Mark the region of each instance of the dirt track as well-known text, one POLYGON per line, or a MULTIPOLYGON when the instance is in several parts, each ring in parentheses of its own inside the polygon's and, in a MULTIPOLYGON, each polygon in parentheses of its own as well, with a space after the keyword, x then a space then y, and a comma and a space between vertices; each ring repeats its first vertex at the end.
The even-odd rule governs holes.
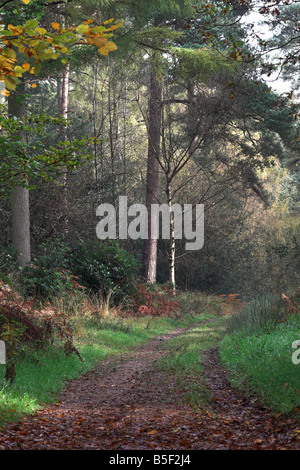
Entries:
POLYGON ((212 350, 204 354, 205 372, 214 410, 211 414, 204 408, 200 417, 187 404, 183 404, 182 392, 178 388, 173 377, 155 369, 154 362, 167 352, 167 341, 185 332, 183 328, 168 334, 155 338, 120 359, 107 360, 97 366, 94 370, 75 380, 67 383, 58 403, 24 419, 20 423, 9 425, 0 432, 0 449, 7 450, 29 449, 34 450, 175 450, 286 449, 300 449, 300 440, 296 422, 285 417, 274 418, 268 410, 259 404, 255 398, 247 398, 240 392, 231 389, 225 373, 219 364, 217 350, 212 350))

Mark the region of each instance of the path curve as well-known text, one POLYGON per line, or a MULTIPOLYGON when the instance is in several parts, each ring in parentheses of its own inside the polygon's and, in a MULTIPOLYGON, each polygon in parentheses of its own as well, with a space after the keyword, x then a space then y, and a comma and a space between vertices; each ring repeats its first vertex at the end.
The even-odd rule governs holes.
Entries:
POLYGON ((203 355, 208 386, 214 408, 213 414, 204 409, 201 416, 194 412, 187 404, 183 404, 182 392, 178 389, 174 380, 153 368, 155 361, 167 353, 166 342, 188 330, 183 328, 155 338, 120 358, 109 359, 101 363, 93 370, 77 379, 67 382, 58 402, 15 424, 11 424, 0 430, 0 450, 150 450, 267 449, 300 449, 300 442, 295 421, 284 418, 274 418, 268 410, 260 405, 256 400, 247 398, 241 392, 232 390, 223 370, 219 363, 217 350, 210 350, 203 355))

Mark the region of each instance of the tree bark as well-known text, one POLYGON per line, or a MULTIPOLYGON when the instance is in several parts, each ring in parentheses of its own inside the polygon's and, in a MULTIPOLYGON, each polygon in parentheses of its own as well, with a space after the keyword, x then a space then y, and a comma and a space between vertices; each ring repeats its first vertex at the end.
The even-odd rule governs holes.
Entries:
MULTIPOLYGON (((18 263, 22 267, 31 261, 30 228, 30 216, 29 195, 29 191, 20 184, 12 190, 12 203, 11 207, 12 211, 12 244, 16 251, 18 263)), ((18 119, 22 119, 25 115, 26 111, 25 102, 23 101, 24 85, 21 83, 18 87, 17 92, 12 93, 9 97, 8 102, 8 109, 9 115, 18 119)), ((15 138, 17 141, 26 143, 26 134, 22 131, 20 131, 15 134, 15 138)), ((27 179, 22 180, 20 182, 27 184, 27 179)))
MULTIPOLYGON (((63 167, 62 172, 61 178, 62 184, 62 206, 64 217, 64 222, 63 231, 65 236, 69 235, 68 234, 69 228, 69 223, 68 194, 68 175, 67 168, 63 167)), ((66 119, 68 118, 68 106, 69 84, 69 64, 67 64, 63 72, 62 80, 61 85, 61 92, 60 99, 61 97, 60 109, 60 113, 63 118, 66 119)), ((60 131, 61 135, 61 140, 66 141, 67 137, 66 127, 63 124, 60 131)))
POLYGON ((172 196, 171 185, 169 181, 167 184, 166 192, 167 196, 167 202, 169 210, 170 226, 170 234, 169 257, 169 280, 172 285, 172 288, 174 292, 175 290, 175 235, 174 218, 174 214, 172 210, 172 196))
POLYGON ((144 242, 143 262, 142 271, 142 275, 148 282, 152 283, 156 282, 157 252, 157 239, 151 237, 151 231, 156 234, 156 230, 159 220, 151 218, 151 204, 158 204, 159 176, 159 161, 160 147, 161 125, 161 116, 162 88, 160 78, 157 72, 155 54, 152 60, 152 64, 150 80, 149 117, 148 130, 148 151, 147 170, 146 193, 146 206, 148 210, 148 238, 144 242))

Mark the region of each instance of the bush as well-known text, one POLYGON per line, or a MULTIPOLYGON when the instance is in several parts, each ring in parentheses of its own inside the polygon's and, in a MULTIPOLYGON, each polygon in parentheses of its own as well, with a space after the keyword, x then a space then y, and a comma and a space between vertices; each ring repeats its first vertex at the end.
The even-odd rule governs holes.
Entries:
POLYGON ((64 352, 67 356, 76 353, 81 360, 80 354, 73 344, 73 329, 71 325, 70 316, 64 312, 61 312, 48 303, 43 306, 37 304, 35 300, 24 301, 24 299, 7 285, 0 281, 0 340, 4 341, 6 346, 6 371, 5 378, 12 383, 14 380, 16 371, 15 367, 22 354, 36 348, 44 348, 49 342, 52 346, 57 339, 59 345, 63 347, 64 352))
POLYGON ((173 288, 168 286, 168 284, 160 286, 158 285, 140 282, 134 284, 134 294, 129 301, 127 306, 131 311, 131 312, 139 315, 154 316, 152 317, 166 316, 170 317, 174 316, 178 316, 181 314, 179 305, 174 295, 173 288))
POLYGON ((22 268, 19 277, 19 281, 24 295, 33 297, 48 298, 62 294, 66 291, 71 292, 79 288, 84 288, 98 294, 105 298, 112 297, 112 302, 118 304, 133 292, 132 282, 139 266, 135 258, 119 246, 118 241, 92 242, 87 242, 80 240, 73 246, 61 240, 56 240, 42 244, 32 263, 22 268))
POLYGON ((66 290, 73 290, 72 277, 70 273, 64 270, 53 268, 48 268, 40 264, 36 264, 40 261, 37 257, 34 261, 34 263, 23 268, 19 279, 23 288, 25 296, 28 296, 42 298, 46 298, 51 297, 54 293, 56 294, 61 293, 66 290))
POLYGON ((68 270, 69 264, 69 258, 71 250, 67 243, 58 240, 45 242, 39 248, 39 252, 34 258, 31 264, 24 267, 20 268, 20 273, 18 277, 18 281, 21 287, 22 293, 27 297, 31 297, 46 298, 50 297, 54 294, 59 294, 66 290, 74 290, 74 285, 72 281, 72 273, 68 270))
POLYGON ((124 249, 122 249, 117 241, 108 241, 93 243, 87 243, 81 240, 73 249, 70 259, 69 267, 78 277, 80 283, 88 289, 94 292, 99 293, 106 298, 111 296, 112 303, 118 304, 124 300, 133 293, 133 281, 137 274, 139 264, 135 258, 124 249))

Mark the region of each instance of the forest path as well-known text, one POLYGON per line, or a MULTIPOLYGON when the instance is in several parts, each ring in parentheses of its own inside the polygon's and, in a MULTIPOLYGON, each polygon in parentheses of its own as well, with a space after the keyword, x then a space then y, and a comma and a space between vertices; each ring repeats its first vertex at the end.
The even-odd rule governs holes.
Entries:
POLYGON ((176 450, 285 449, 300 449, 299 433, 296 422, 285 417, 275 417, 254 399, 246 398, 242 392, 231 389, 225 373, 219 363, 217 350, 213 349, 202 354, 205 365, 205 372, 214 412, 205 410, 199 415, 185 403, 173 376, 155 368, 153 363, 168 352, 167 341, 179 335, 184 334, 187 329, 178 329, 168 334, 157 337, 121 358, 109 359, 99 364, 95 369, 75 380, 67 382, 59 402, 25 418, 17 424, 10 424, 0 431, 0 449, 7 450, 176 450))

